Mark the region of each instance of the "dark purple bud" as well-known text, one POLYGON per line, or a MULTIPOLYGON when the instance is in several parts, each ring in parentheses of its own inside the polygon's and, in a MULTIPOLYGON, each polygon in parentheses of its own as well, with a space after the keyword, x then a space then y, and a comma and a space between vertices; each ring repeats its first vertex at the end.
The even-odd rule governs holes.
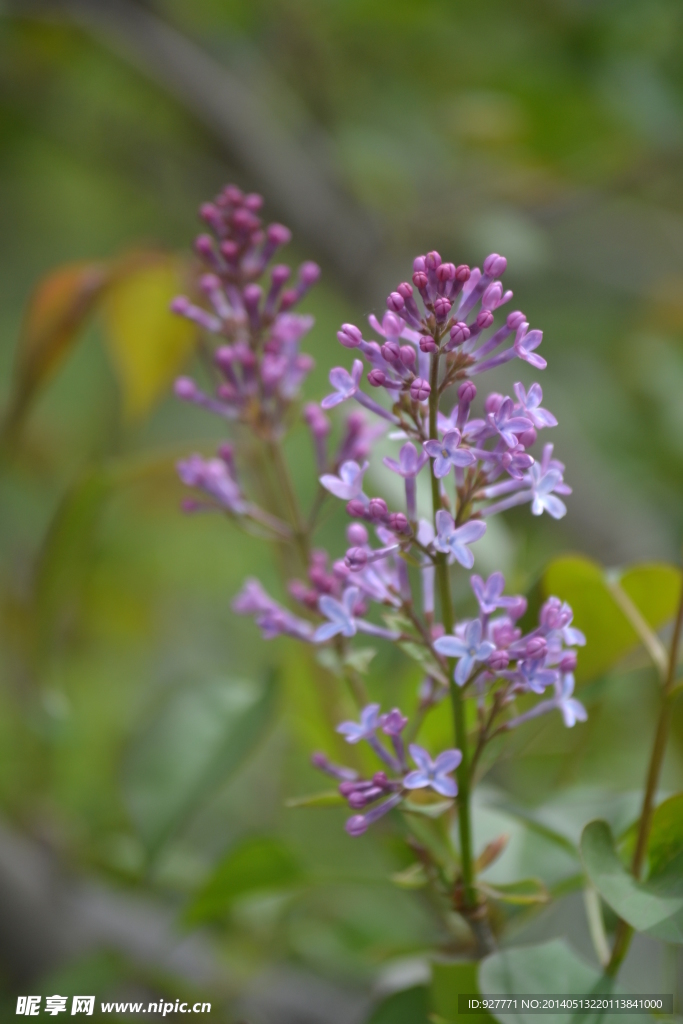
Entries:
POLYGON ((531 659, 535 659, 543 657, 547 654, 547 643, 544 637, 533 637, 527 643, 525 651, 525 657, 531 659))
POLYGON ((486 258, 483 265, 483 269, 485 274, 490 277, 497 277, 504 273, 507 266, 507 259, 499 254, 493 253, 486 258))
POLYGON ((380 498, 372 498, 369 503, 368 511, 373 520, 383 520, 387 517, 388 509, 386 502, 380 498))
POLYGON ((355 325, 346 323, 342 325, 340 330, 337 334, 337 338, 344 347, 351 348, 356 348, 362 343, 362 333, 355 325))
POLYGON ((319 752, 312 753, 310 758, 312 766, 322 770, 327 766, 328 762, 328 758, 323 753, 319 752))
POLYGON ((287 280, 291 274, 291 270, 289 266, 282 264, 276 264, 271 271, 271 279, 273 287, 281 287, 287 280))
POLYGON ((431 392, 431 387, 428 381, 422 378, 417 377, 411 384, 410 389, 411 398, 415 401, 420 402, 425 401, 428 399, 431 392))
POLYGON ((508 652, 504 650, 495 650, 490 656, 487 663, 489 668, 494 671, 499 671, 504 670, 508 666, 510 659, 508 652))
POLYGON ((395 533, 401 533, 408 532, 410 527, 407 517, 402 513, 391 513, 388 522, 390 530, 395 533))
POLYGON ((394 291, 387 297, 386 304, 388 309, 394 312, 398 313, 404 308, 405 304, 404 298, 398 291, 394 291))
POLYGON ((439 282, 443 283, 454 280, 456 275, 456 268, 454 264, 450 263, 442 263, 437 269, 436 273, 437 279, 439 282))
POLYGON ((368 825, 364 816, 362 815, 355 815, 347 820, 345 827, 346 832, 352 837, 356 837, 361 835, 367 831, 368 825))
POLYGON ((217 451, 218 456, 230 469, 234 470, 234 446, 229 443, 225 443, 220 445, 217 451))
POLYGON ((512 330, 516 331, 519 327, 526 319, 525 315, 520 311, 514 311, 508 315, 506 322, 507 326, 512 330))
POLYGON ((194 246, 196 252, 203 260, 211 261, 214 256, 214 246, 213 239, 208 235, 201 235, 196 238, 194 246))
POLYGON ((241 189, 234 185, 227 185, 223 194, 228 203, 234 206, 238 206, 242 204, 244 200, 244 195, 241 189))
POLYGON ((255 219, 251 213, 245 208, 239 208, 234 213, 232 217, 232 223, 234 228, 240 233, 248 233, 255 225, 255 219))
POLYGON ((398 286, 396 290, 402 297, 405 300, 411 297, 413 293, 413 289, 411 285, 407 282, 403 282, 398 286))
POLYGON ((437 320, 443 321, 447 318, 450 312, 451 306, 450 300, 443 296, 439 296, 435 299, 434 306, 434 310, 437 320))
POLYGON ((517 435, 519 443, 526 448, 533 446, 537 439, 537 435, 536 430, 532 427, 517 435))
POLYGON ((440 255, 437 251, 430 251, 425 258, 425 266, 427 270, 436 271, 442 262, 440 255))
POLYGON ((459 282, 464 283, 470 278, 471 274, 470 267, 464 264, 462 265, 458 265, 456 269, 455 279, 459 282))
POLYGON ((232 240, 227 240, 222 242, 219 248, 222 255, 228 263, 235 263, 239 256, 239 246, 232 240))
POLYGON ((458 322, 451 327, 450 335, 450 339, 454 346, 460 345, 470 337, 470 330, 467 324, 463 322, 458 322))
POLYGON ((243 298, 246 308, 251 311, 257 309, 263 295, 262 290, 257 284, 248 284, 243 291, 243 298))
POLYGON ((368 531, 361 523, 353 523, 348 526, 346 532, 347 540, 351 545, 358 546, 367 544, 368 540, 368 531))
POLYGON ((386 375, 382 370, 374 369, 368 373, 367 378, 372 387, 379 387, 384 385, 386 381, 386 375))
POLYGON ((277 246, 283 246, 289 243, 291 239, 291 231, 284 225, 277 223, 273 223, 268 226, 266 233, 266 237, 271 244, 277 246))
POLYGON ((343 797, 348 798, 351 794, 355 792, 356 788, 356 783, 353 781, 345 781, 340 783, 338 790, 343 797))
POLYGON ((397 342, 392 340, 393 341, 388 341, 382 344, 380 351, 384 359, 391 364, 398 362, 400 359, 400 347, 397 342))
POLYGON ((352 499, 347 503, 346 510, 349 515, 354 518, 365 518, 366 514, 366 506, 358 499, 352 499))
POLYGON ((308 261, 303 263, 299 269, 299 278, 302 284, 307 288, 309 288, 317 282, 320 277, 321 273, 320 267, 314 262, 308 261))
POLYGON ((348 805, 353 809, 360 809, 366 806, 370 801, 368 798, 368 793, 361 791, 353 791, 347 795, 348 805))
POLYGON ((426 289, 428 282, 427 274, 422 271, 416 271, 412 276, 413 283, 417 287, 420 292, 422 292, 426 289))
POLYGON ((283 293, 280 302, 279 309, 283 312, 291 308, 300 298, 299 292, 295 289, 289 289, 283 293))
POLYGON ((220 219, 220 212, 214 204, 210 203, 203 203, 199 209, 199 217, 208 224, 213 227, 216 222, 220 219))
POLYGON ((410 345, 404 345, 400 347, 400 358, 403 365, 410 369, 414 367, 416 360, 416 350, 410 345))
POLYGON ((347 550, 344 561, 346 566, 353 572, 361 571, 367 565, 368 559, 368 553, 364 547, 352 547, 347 550))
POLYGON ((482 309, 477 316, 476 321, 476 325, 480 330, 484 330, 491 326, 494 320, 494 315, 489 309, 482 309))
MULTIPOLYGON (((372 781, 375 786, 383 789, 388 787, 388 779, 386 774, 383 770, 373 774, 372 781)), ((384 718, 389 716, 381 716, 384 718)))
POLYGON ((437 346, 432 337, 427 336, 425 337, 421 337, 419 343, 420 350, 425 353, 431 353, 437 350, 437 346))
MULTIPOLYGON (((385 714, 380 717, 380 723, 382 730, 386 735, 393 736, 398 736, 408 723, 408 718, 404 716, 398 708, 394 708, 389 713, 385 714)), ((381 785, 378 781, 376 784, 381 785)))
POLYGON ((458 398, 460 402, 465 402, 470 405, 476 396, 477 392, 475 384, 470 381, 465 381, 460 386, 458 390, 458 398))
POLYGON ((487 396, 484 405, 486 413, 491 413, 495 414, 497 412, 504 400, 504 396, 499 393, 493 392, 487 396))
POLYGON ((194 398, 197 393, 197 389, 193 380, 187 377, 180 377, 175 381, 174 388, 175 395, 179 398, 186 400, 194 398))
POLYGON ((576 669, 577 661, 577 654, 573 651, 568 651, 563 654, 558 667, 562 673, 572 672, 576 669))

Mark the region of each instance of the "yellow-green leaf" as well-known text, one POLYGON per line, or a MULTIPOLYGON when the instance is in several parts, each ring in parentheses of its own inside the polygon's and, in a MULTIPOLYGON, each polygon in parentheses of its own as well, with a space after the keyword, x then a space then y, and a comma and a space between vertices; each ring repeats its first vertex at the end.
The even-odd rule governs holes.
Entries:
POLYGON ((143 417, 168 387, 197 343, 197 329, 188 321, 170 312, 169 305, 174 296, 186 289, 182 262, 177 256, 151 252, 132 259, 123 264, 107 291, 103 304, 106 343, 122 388, 124 416, 129 420, 143 417))

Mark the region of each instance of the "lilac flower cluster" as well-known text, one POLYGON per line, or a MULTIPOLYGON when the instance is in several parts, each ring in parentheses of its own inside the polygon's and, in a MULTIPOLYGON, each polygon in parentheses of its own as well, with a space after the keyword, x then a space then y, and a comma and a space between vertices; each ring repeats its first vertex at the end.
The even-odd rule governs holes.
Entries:
MULTIPOLYGON (((368 340, 355 324, 342 324, 337 340, 355 355, 350 369, 335 366, 328 375, 332 390, 319 404, 306 404, 301 413, 311 435, 319 488, 310 516, 301 516, 278 445, 311 359, 298 351, 312 318, 289 312, 319 275, 315 264, 303 263, 295 287, 284 291, 290 269, 274 265, 267 288, 258 284, 276 250, 290 237, 280 224, 263 228, 257 214, 261 200, 230 187, 201 212, 213 235, 198 238, 197 251, 211 272, 201 279, 202 306, 182 297, 173 304, 176 311, 200 323, 218 342, 212 358, 219 381, 212 395, 184 377, 175 385, 178 396, 245 425, 263 442, 281 488, 274 506, 248 500, 241 491, 232 446, 223 446, 214 460, 195 455, 178 465, 182 481, 204 495, 188 507, 218 507, 278 541, 298 540, 301 572, 285 581, 297 613, 271 598, 256 579, 248 579, 232 605, 235 613, 253 616, 265 639, 287 634, 314 647, 329 646, 346 674, 353 637, 359 632, 418 651, 425 675, 417 702, 422 717, 450 685, 453 701, 475 700, 479 728, 472 757, 463 755, 469 738, 461 730, 455 747, 432 757, 423 747, 402 737, 409 721, 397 708, 381 716, 379 704, 362 701, 359 722, 344 722, 337 728, 349 743, 368 742, 382 767, 368 780, 316 753, 313 763, 335 779, 352 812, 346 831, 358 836, 416 789, 430 789, 444 800, 463 800, 479 755, 492 737, 546 713, 559 710, 567 727, 586 719, 585 709, 573 695, 576 648, 586 641, 572 623, 572 609, 553 596, 544 603, 535 626, 521 628, 528 607, 524 597, 506 595, 503 574, 469 578, 480 613, 456 623, 451 606, 449 566, 474 567, 474 545, 484 536, 490 517, 517 505, 530 504, 532 514, 560 518, 566 514, 564 468, 547 443, 533 456, 539 432, 558 425, 537 384, 514 383, 512 396, 492 392, 480 398, 473 378, 516 359, 537 371, 547 366, 537 351, 543 337, 518 310, 496 326, 496 312, 513 298, 500 282, 507 260, 492 253, 480 269, 444 262, 436 251, 415 259, 412 278, 390 293, 383 319, 368 318, 377 338, 368 340), (382 464, 403 481, 404 504, 392 509, 383 497, 367 493, 365 479, 374 442, 388 430, 401 447, 382 464), (330 495, 346 503, 346 549, 335 558, 310 544, 318 511, 330 495), (358 407, 347 416, 335 453, 328 452, 331 423, 327 413, 351 399, 358 407), (429 481, 433 508, 428 516, 421 507, 420 476, 429 481), (453 772, 471 772, 460 796, 453 772), (362 390, 364 373, 377 398, 362 390)), ((408 734, 414 740, 421 716, 408 734)))

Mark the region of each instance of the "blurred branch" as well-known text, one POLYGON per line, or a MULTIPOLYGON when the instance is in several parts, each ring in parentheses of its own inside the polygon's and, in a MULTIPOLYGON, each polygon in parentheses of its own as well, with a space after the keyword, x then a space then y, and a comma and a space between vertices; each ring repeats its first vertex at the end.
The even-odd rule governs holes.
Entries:
POLYGON ((157 15, 132 0, 54 0, 48 4, 38 0, 10 0, 8 11, 21 16, 65 16, 132 63, 140 72, 158 83, 209 129, 230 156, 267 195, 269 200, 324 261, 330 264, 355 293, 368 291, 363 286, 380 245, 379 233, 369 211, 361 209, 333 178, 332 170, 285 132, 258 96, 238 76, 157 15))

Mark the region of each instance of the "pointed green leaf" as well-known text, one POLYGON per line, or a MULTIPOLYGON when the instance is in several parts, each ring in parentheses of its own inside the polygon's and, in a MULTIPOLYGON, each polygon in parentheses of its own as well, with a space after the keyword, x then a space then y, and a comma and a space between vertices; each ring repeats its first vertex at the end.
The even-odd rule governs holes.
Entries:
POLYGON ((668 869, 654 881, 640 884, 626 870, 617 854, 610 828, 605 821, 595 821, 588 824, 584 830, 581 842, 581 854, 588 876, 604 900, 614 911, 637 931, 645 932, 658 939, 672 943, 683 943, 683 875, 677 858, 671 862, 668 869))
POLYGON ((303 871, 299 862, 287 845, 277 837, 259 836, 246 839, 228 852, 188 908, 184 916, 186 923, 194 925, 222 917, 227 913, 236 899, 252 893, 280 891, 296 885, 303 879, 303 871))
POLYGON ((428 988, 420 985, 392 994, 376 1006, 365 1024, 429 1024, 428 988))
POLYGON ((458 999, 461 994, 480 994, 478 979, 478 962, 470 960, 446 961, 435 960, 432 965, 432 981, 430 989, 430 1003, 436 1017, 450 1024, 469 1024, 474 1020, 480 1024, 491 1024, 493 1019, 487 1012, 477 1013, 476 1016, 460 1014, 458 1010, 458 999))
POLYGON ((393 873, 390 877, 392 882, 399 888, 410 890, 422 888, 428 883, 428 877, 424 865, 418 862, 411 865, 407 868, 401 871, 393 873))
POLYGON ((290 798, 285 801, 285 806, 290 809, 304 807, 324 807, 337 806, 346 804, 344 797, 336 790, 326 790, 310 795, 290 798))
MULTIPOLYGON (((652 819, 648 844, 649 879, 652 880, 663 873, 674 859, 683 853, 683 792, 669 798, 656 807, 652 819)), ((636 820, 619 843, 621 853, 630 858, 635 847, 638 825, 636 820)))
POLYGON ((531 878, 507 884, 492 884, 482 881, 478 883, 483 892, 495 900, 515 905, 525 905, 542 904, 548 902, 550 898, 548 890, 541 880, 531 878))

